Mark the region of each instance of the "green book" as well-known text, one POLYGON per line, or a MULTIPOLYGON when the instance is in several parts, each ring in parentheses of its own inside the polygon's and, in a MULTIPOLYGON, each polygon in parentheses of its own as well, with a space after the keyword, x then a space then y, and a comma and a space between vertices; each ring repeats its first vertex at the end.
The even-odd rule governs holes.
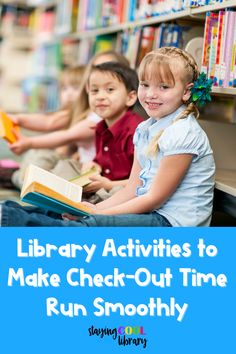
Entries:
POLYGON ((91 182, 90 177, 95 175, 99 173, 98 167, 94 166, 93 167, 88 170, 87 170, 83 173, 77 176, 72 179, 70 179, 70 182, 79 186, 82 187, 89 185, 91 182))

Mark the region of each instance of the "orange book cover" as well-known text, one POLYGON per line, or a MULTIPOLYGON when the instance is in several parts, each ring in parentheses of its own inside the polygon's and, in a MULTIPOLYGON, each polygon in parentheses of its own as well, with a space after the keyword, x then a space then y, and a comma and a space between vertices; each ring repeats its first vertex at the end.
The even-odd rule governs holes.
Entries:
POLYGON ((18 138, 14 135, 13 130, 14 129, 18 131, 19 131, 19 126, 17 125, 10 119, 6 113, 2 112, 0 112, 0 136, 10 143, 14 143, 17 139, 18 138))

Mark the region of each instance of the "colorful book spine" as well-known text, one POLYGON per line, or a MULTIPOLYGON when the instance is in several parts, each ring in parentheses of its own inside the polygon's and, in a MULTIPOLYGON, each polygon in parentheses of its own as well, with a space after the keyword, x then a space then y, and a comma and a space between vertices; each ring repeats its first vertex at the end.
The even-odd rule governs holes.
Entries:
POLYGON ((216 56, 215 69, 213 81, 214 86, 219 86, 220 74, 220 62, 222 54, 223 41, 224 27, 225 12, 226 11, 222 10, 220 11, 219 12, 218 22, 217 35, 217 41, 216 56))
POLYGON ((235 12, 231 11, 226 11, 225 26, 224 36, 223 43, 223 54, 221 63, 220 78, 219 85, 223 87, 227 87, 229 86, 230 76, 230 64, 232 56, 232 51, 234 36, 235 16, 235 12))
POLYGON ((204 32, 203 54, 202 57, 202 66, 201 70, 207 74, 208 74, 209 60, 210 47, 212 32, 212 27, 217 27, 218 25, 218 13, 208 12, 206 14, 206 18, 204 32))
POLYGON ((209 57, 209 63, 208 74, 208 78, 211 78, 213 81, 215 74, 215 66, 216 60, 217 42, 218 28, 216 27, 212 27, 211 39, 209 57))
POLYGON ((86 18, 86 29, 89 30, 94 29, 96 24, 96 0, 89 0, 88 3, 86 18))
POLYGON ((118 15, 119 23, 125 22, 123 20, 123 15, 124 13, 126 0, 120 0, 119 2, 118 11, 118 15))
POLYGON ((113 50, 114 41, 114 37, 111 35, 99 35, 101 36, 97 36, 96 39, 94 49, 94 53, 97 53, 106 51, 113 50))
POLYGON ((230 66, 229 81, 229 86, 232 87, 236 87, 236 12, 234 12, 234 28, 233 41, 232 50, 232 54, 230 62, 230 66))
POLYGON ((150 26, 147 26, 142 29, 141 41, 140 39, 139 55, 138 56, 136 65, 138 66, 145 55, 152 50, 153 46, 154 37, 155 33, 155 28, 150 26))
POLYGON ((128 8, 128 16, 127 20, 131 22, 135 20, 136 18, 136 14, 137 0, 130 0, 128 8))
POLYGON ((84 30, 85 29, 85 25, 86 13, 87 10, 86 10, 88 2, 86 1, 80 1, 78 14, 77 23, 77 31, 79 31, 79 32, 84 30))
POLYGON ((232 85, 229 85, 235 87, 236 87, 236 26, 235 24, 234 33, 234 40, 233 49, 232 62, 231 66, 232 64, 232 71, 231 75, 232 79, 232 85))
POLYGON ((179 47, 181 46, 182 32, 182 27, 178 25, 173 25, 172 27, 172 31, 171 46, 175 47, 179 47))
POLYGON ((155 32, 154 36, 153 47, 154 50, 160 47, 161 35, 161 26, 159 26, 155 28, 155 32))
POLYGON ((129 60, 131 68, 135 68, 136 66, 139 50, 141 38, 141 28, 139 27, 140 28, 135 28, 131 30, 127 30, 122 33, 119 38, 119 40, 120 52, 129 60))

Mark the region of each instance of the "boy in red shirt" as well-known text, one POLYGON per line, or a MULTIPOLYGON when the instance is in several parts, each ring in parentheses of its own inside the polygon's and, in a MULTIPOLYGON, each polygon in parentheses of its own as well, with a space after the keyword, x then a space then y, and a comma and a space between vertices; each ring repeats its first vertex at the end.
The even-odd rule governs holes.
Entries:
MULTIPOLYGON (((90 108, 99 116, 104 119, 96 125, 96 155, 94 161, 89 167, 93 164, 99 165, 101 174, 91 177, 92 183, 86 188, 86 192, 95 192, 102 188, 109 192, 115 187, 124 185, 129 177, 132 166, 134 149, 133 144, 133 135, 137 126, 143 119, 131 110, 136 102, 137 98, 138 78, 136 72, 128 67, 116 62, 107 62, 93 68, 90 75, 87 88, 88 92, 90 108)), ((88 167, 84 166, 83 170, 88 167)))

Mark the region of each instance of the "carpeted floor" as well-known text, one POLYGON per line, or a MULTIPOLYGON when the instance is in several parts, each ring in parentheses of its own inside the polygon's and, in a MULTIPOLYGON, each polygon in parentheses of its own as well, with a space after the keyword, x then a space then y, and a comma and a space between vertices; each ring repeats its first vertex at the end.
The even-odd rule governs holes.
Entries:
MULTIPOLYGON (((0 160, 3 159, 10 159, 18 161, 21 159, 19 157, 11 153, 11 152, 8 147, 6 142, 2 139, 0 139, 0 160)), ((0 201, 2 201, 8 199, 17 201, 21 200, 19 198, 19 192, 15 190, 4 189, 0 187, 0 201)))

